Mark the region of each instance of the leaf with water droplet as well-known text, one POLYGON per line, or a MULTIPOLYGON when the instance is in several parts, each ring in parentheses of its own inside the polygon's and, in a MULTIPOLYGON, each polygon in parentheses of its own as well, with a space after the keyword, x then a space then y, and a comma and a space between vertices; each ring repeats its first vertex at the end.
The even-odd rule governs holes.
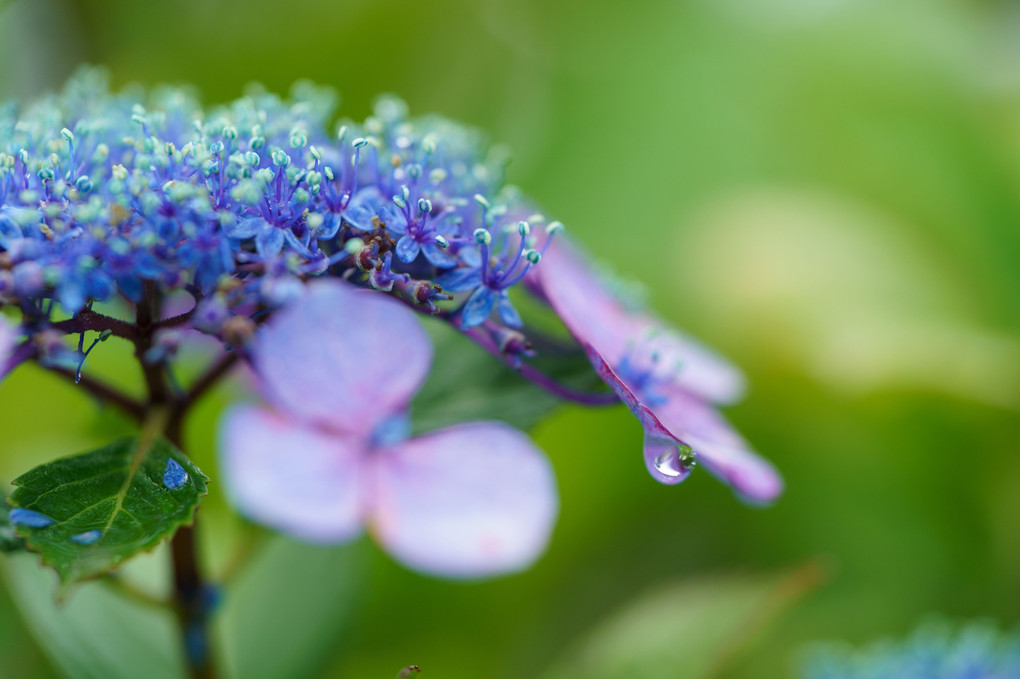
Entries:
POLYGON ((101 575, 135 554, 151 549, 174 534, 179 527, 192 522, 195 511, 207 490, 207 478, 190 460, 165 439, 136 437, 117 441, 97 450, 53 461, 27 472, 14 481, 16 488, 9 499, 20 519, 10 516, 17 534, 24 538, 28 548, 40 554, 44 563, 57 571, 64 586, 101 575), (45 517, 53 522, 40 521, 36 517, 45 517))

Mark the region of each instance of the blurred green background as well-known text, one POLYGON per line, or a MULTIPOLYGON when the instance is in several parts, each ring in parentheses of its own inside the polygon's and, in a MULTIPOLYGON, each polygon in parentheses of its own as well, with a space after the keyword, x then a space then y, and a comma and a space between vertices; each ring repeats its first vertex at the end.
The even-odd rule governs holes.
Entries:
MULTIPOLYGON (((729 678, 794 676, 804 645, 827 639, 859 641, 904 633, 930 613, 1017 623, 1020 611, 1020 6, 1006 0, 695 0, 645 3, 433 0, 247 0, 19 0, 0 10, 0 95, 27 98, 59 85, 80 62, 106 65, 116 86, 190 81, 210 103, 234 98, 253 79, 282 92, 298 77, 333 85, 342 95, 341 115, 363 119, 378 92, 398 92, 416 113, 437 112, 482 128, 515 151, 509 177, 619 272, 643 280, 662 314, 732 357, 749 374, 750 393, 729 415, 750 440, 783 471, 789 490, 771 509, 750 509, 704 472, 677 488, 654 484, 640 463, 640 425, 623 410, 561 410, 533 432, 556 466, 562 495, 562 516, 548 553, 526 574, 480 583, 441 582, 405 572, 366 540, 334 551, 276 545, 227 606, 248 637, 230 647, 247 676, 389 677, 412 661, 436 679, 563 677, 594 631, 636 599, 719 574, 782 573, 810 561, 821 564, 827 579, 710 673, 729 678), (280 629, 308 642, 288 657, 280 629)), ((100 443, 123 424, 99 415, 88 399, 46 375, 24 370, 0 387, 0 478, 8 480, 34 464, 100 443)), ((29 599, 23 576, 10 575, 0 595, 0 677, 50 677, 88 662, 52 660, 45 622, 21 623, 12 601, 29 599)), ((670 637, 675 611, 678 647, 713 623, 714 589, 692 585, 708 603, 665 605, 646 624, 670 637)), ((244 535, 215 492, 204 509, 207 546, 219 564, 244 535)), ((212 467, 215 416, 225 394, 205 406, 189 435, 202 467, 212 467)), ((628 677, 694 677, 683 663, 654 666, 652 652, 628 677)), ((139 568, 161 569, 158 552, 139 568)))

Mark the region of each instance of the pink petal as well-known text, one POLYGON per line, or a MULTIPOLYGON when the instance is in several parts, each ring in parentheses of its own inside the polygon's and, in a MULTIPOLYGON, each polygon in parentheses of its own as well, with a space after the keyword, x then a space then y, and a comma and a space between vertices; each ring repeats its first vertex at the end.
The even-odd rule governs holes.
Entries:
POLYGON ((761 504, 773 501, 783 490, 782 478, 771 464, 751 451, 748 445, 712 407, 680 389, 670 390, 664 403, 651 407, 642 403, 592 346, 588 345, 586 351, 599 376, 610 385, 641 422, 645 430, 644 459, 649 472, 657 481, 671 486, 686 479, 691 471, 679 464, 675 454, 678 445, 688 445, 696 454, 696 461, 733 488, 739 495, 752 502, 761 504))
POLYGON ((241 513, 258 522, 309 541, 330 543, 348 540, 360 532, 362 521, 365 452, 363 446, 351 439, 331 436, 274 412, 250 406, 238 406, 227 412, 221 424, 221 463, 227 494, 241 513))
POLYGON ((0 316, 0 380, 10 371, 11 367, 9 363, 17 343, 18 336, 16 331, 3 316, 0 316))
POLYGON ((664 405, 655 407, 655 412, 664 426, 695 451, 697 462, 734 489, 740 496, 753 503, 764 504, 773 501, 783 490, 782 479, 771 463, 754 453, 741 436, 734 431, 726 420, 710 406, 686 394, 674 393, 664 405))
POLYGON ((658 356, 654 373, 713 402, 722 403, 733 402, 742 395, 745 387, 742 373, 728 361, 695 340, 683 334, 646 312, 627 309, 573 246, 559 235, 551 244, 534 272, 540 290, 579 342, 591 344, 613 367, 618 367, 625 356, 649 359, 653 353, 658 356))
POLYGON ((525 435, 502 423, 484 422, 451 426, 379 452, 375 460, 371 528, 380 543, 397 559, 414 570, 455 578, 481 577, 517 571, 529 566, 545 549, 559 508, 554 475, 548 460, 525 435))
POLYGON ((430 340, 413 312, 395 300, 376 292, 356 289, 346 283, 325 280, 311 283, 303 296, 277 313, 258 336, 254 349, 254 365, 264 383, 267 398, 285 411, 339 432, 367 437, 379 422, 404 409, 424 381, 431 362, 432 350, 430 340))

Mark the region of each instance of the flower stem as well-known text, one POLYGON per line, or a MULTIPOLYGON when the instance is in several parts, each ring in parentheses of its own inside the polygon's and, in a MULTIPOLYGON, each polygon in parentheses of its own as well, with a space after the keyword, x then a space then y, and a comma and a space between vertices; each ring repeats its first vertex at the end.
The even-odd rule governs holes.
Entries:
MULTIPOLYGON (((173 601, 178 618, 189 675, 192 679, 215 679, 217 675, 215 668, 210 631, 210 620, 215 601, 214 588, 205 579, 199 563, 196 527, 192 525, 180 528, 171 540, 173 575, 173 601)), ((183 437, 179 421, 170 426, 165 435, 179 449, 183 450, 183 437)))

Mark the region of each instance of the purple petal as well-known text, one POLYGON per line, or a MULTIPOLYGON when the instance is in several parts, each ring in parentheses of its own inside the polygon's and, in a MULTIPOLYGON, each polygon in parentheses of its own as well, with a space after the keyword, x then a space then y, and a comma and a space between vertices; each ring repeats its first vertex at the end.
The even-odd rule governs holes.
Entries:
POLYGON ((14 351, 17 343, 18 334, 14 327, 2 316, 0 316, 0 380, 14 367, 11 365, 14 351))
POLYGON ((374 497, 370 512, 371 530, 379 542, 397 559, 414 570, 456 578, 482 577, 521 570, 530 565, 545 549, 558 512, 558 501, 554 476, 548 460, 525 435, 502 423, 469 423, 449 427, 380 451, 373 459, 374 497))
POLYGON ((427 243, 422 246, 422 250, 426 258, 431 263, 435 266, 441 268, 449 268, 456 267, 458 263, 456 259, 450 256, 445 250, 435 243, 427 243))
POLYGON ((263 257, 270 257, 278 255, 283 248, 285 237, 282 229, 271 226, 258 234, 255 239, 256 249, 259 254, 263 257))
POLYGON ((588 344, 586 351, 599 376, 610 385, 641 422, 645 430, 644 458, 649 472, 659 482, 670 485, 683 481, 690 472, 672 455, 679 445, 693 449, 696 462, 703 465, 713 474, 732 487, 742 497, 753 503, 762 504, 772 501, 783 491, 782 478, 771 464, 751 451, 747 444, 713 408, 691 395, 678 389, 671 391, 663 403, 652 408, 642 403, 596 351, 588 344))
POLYGON ((267 398, 286 412, 336 431, 367 438, 379 422, 402 411, 424 381, 431 363, 432 349, 430 340, 413 312, 393 299, 372 291, 358 290, 336 279, 312 282, 296 301, 277 312, 258 335, 253 350, 254 365, 263 382, 267 398))
POLYGON ((498 296, 497 308, 500 317, 507 326, 514 328, 519 328, 523 326, 523 322, 521 317, 511 302, 506 291, 504 291, 498 296))
POLYGON ((460 268, 455 270, 446 272, 438 277, 436 281, 445 291, 454 292, 465 292, 474 290, 481 286, 481 274, 479 269, 460 268))
POLYGON ((781 494, 784 485, 781 477, 773 465, 753 452, 748 445, 712 407, 684 394, 674 394, 662 405, 657 407, 656 411, 663 425, 680 438, 695 451, 697 461, 721 480, 731 486, 741 497, 755 504, 765 504, 774 500, 781 494))
POLYGON ((461 328, 465 330, 483 323, 491 314, 497 302, 497 292, 487 287, 483 286, 474 291, 465 303, 463 307, 461 319, 461 328))
POLYGON ((272 228, 265 219, 259 217, 242 220, 233 225, 226 227, 225 232, 228 237, 238 239, 245 239, 252 238, 272 228))
POLYGON ((364 447, 352 439, 327 434, 274 412, 248 406, 240 406, 228 411, 221 422, 220 453, 226 491, 234 506, 243 514, 260 523, 309 541, 333 543, 351 539, 359 533, 362 523, 363 471, 364 447))
POLYGON ((396 248, 397 257, 402 261, 406 263, 413 262, 417 257, 420 251, 420 245, 411 235, 404 235, 397 241, 396 248))
POLYGON ((614 368, 618 368, 626 356, 636 350, 648 356, 657 355, 656 375, 717 403, 727 403, 738 399, 744 391, 744 380, 740 371, 727 361, 696 341, 683 335, 649 314, 627 309, 579 253, 560 235, 549 247, 541 261, 529 275, 579 342, 591 344, 614 368))

